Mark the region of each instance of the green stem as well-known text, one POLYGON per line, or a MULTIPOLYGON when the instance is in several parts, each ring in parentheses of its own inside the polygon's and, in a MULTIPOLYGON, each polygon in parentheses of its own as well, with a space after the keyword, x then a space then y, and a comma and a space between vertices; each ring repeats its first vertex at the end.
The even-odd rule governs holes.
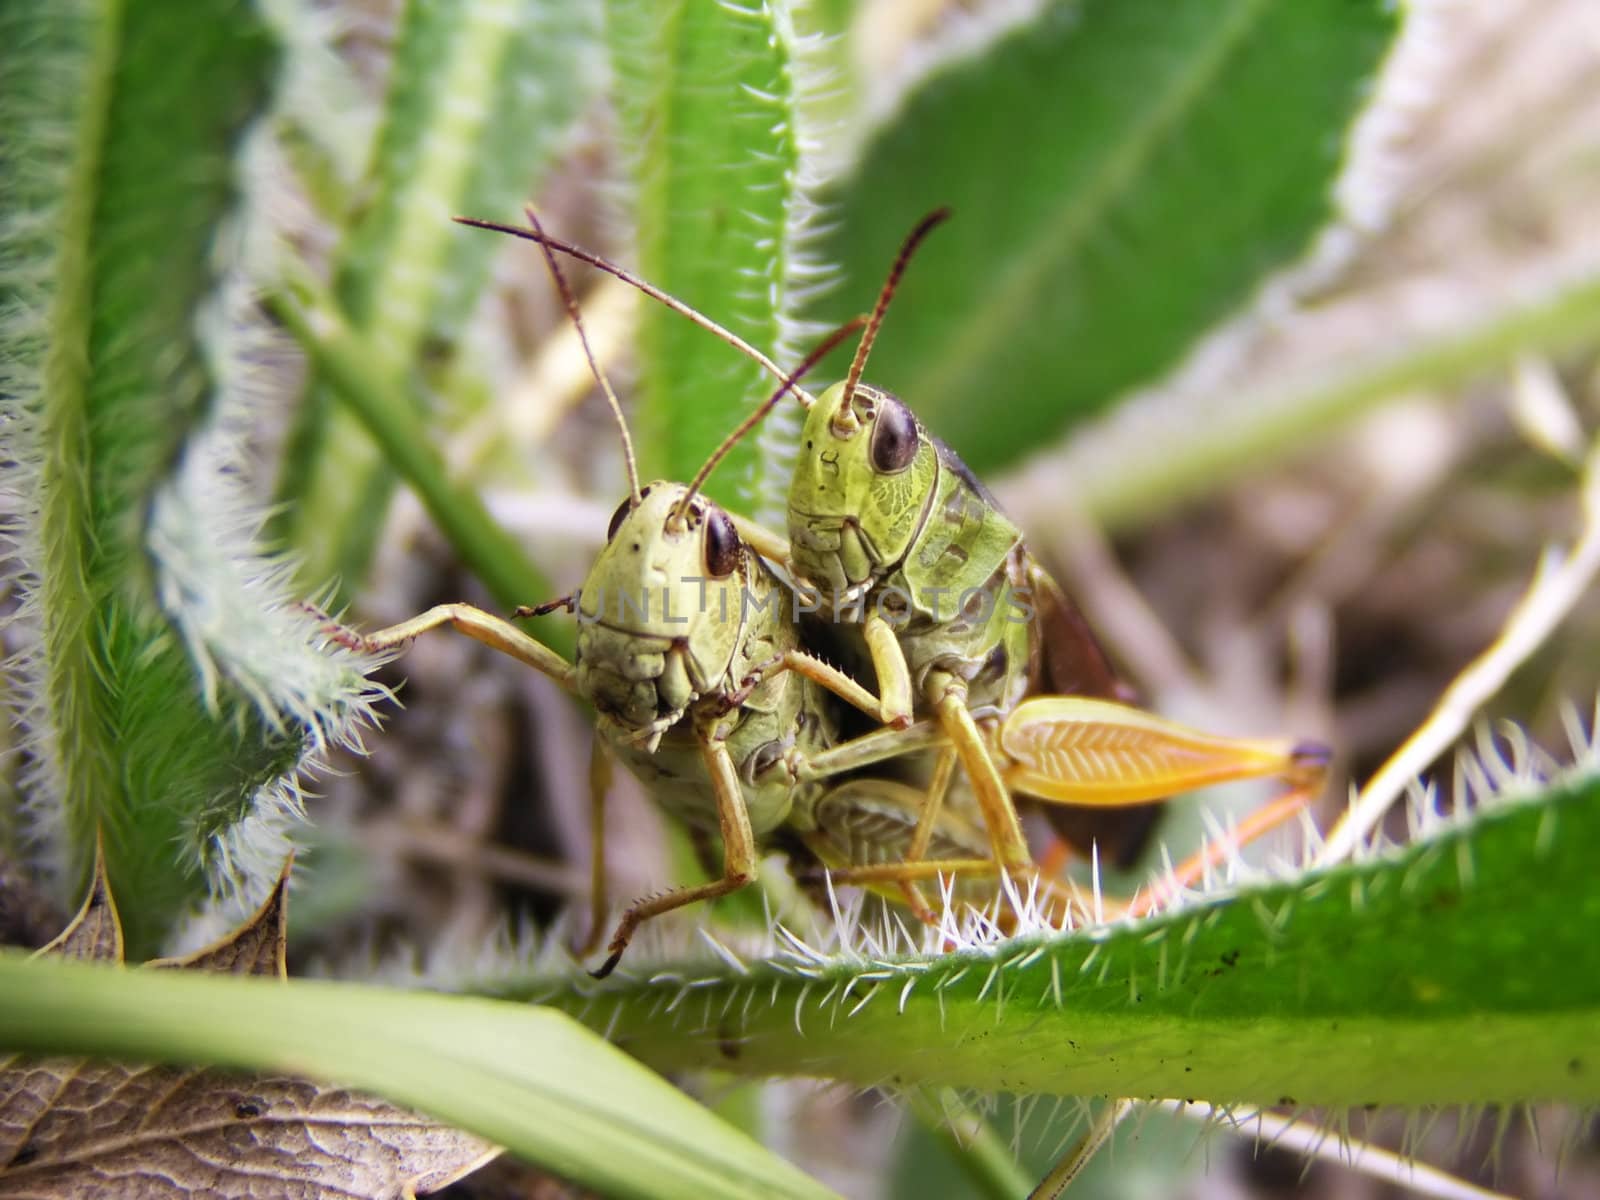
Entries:
MULTIPOLYGON (((416 414, 421 407, 407 399, 403 385, 386 377, 374 364, 383 360, 366 341, 343 321, 330 301, 306 280, 295 280, 295 300, 279 294, 268 301, 273 312, 289 328, 337 394, 382 449, 389 463, 408 481, 448 540, 501 606, 509 608, 549 599, 550 586, 517 542, 491 515, 476 493, 453 482, 430 434, 416 414)), ((557 626, 541 631, 541 639, 561 654, 571 654, 572 631, 557 626)))
MULTIPOLYGON (((1538 303, 1516 308, 1455 334, 1446 335, 1288 394, 1278 390, 1256 397, 1236 397, 1228 406, 1235 419, 1173 420, 1166 436, 1149 436, 1155 422, 1141 419, 1138 459, 1100 453, 1083 455, 1080 501, 1086 511, 1110 527, 1133 525, 1213 488, 1219 479, 1232 479, 1314 446, 1318 439, 1379 404, 1409 390, 1446 387, 1499 366, 1528 349, 1556 350, 1593 337, 1600 328, 1600 278, 1589 278, 1538 303), (1115 462, 1116 470, 1095 471, 1094 461, 1115 462)), ((1101 440, 1090 435, 1086 447, 1101 440)))
POLYGON ((988 1121, 971 1109, 950 1089, 941 1089, 937 1103, 927 1092, 913 1090, 909 1095, 908 1106, 918 1121, 934 1139, 940 1142, 980 1195, 991 1200, 1017 1200, 1029 1193, 1033 1184, 1014 1158, 1009 1146, 988 1121))

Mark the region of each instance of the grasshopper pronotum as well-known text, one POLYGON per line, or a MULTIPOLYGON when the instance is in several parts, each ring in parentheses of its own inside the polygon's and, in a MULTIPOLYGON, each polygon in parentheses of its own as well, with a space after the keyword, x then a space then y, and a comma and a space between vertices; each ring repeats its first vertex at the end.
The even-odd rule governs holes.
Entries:
MULTIPOLYGON (((782 563, 840 629, 859 638, 878 685, 880 720, 897 727, 917 712, 931 714, 968 774, 996 862, 1013 871, 1032 865, 1010 792, 1038 797, 1067 840, 1106 839, 1113 858, 1126 859, 1149 827, 1152 801, 1225 780, 1281 776, 1290 790, 1247 824, 1252 835, 1291 814, 1320 788, 1329 755, 1324 746, 1292 739, 1238 739, 1210 736, 1136 709, 1080 613, 1024 546, 1020 533, 955 453, 927 433, 902 401, 859 381, 871 346, 901 274, 920 239, 947 214, 926 217, 906 239, 875 305, 847 378, 814 398, 797 386, 792 389, 807 413, 789 499, 789 541, 744 525, 751 546, 782 563)), ((781 377, 770 359, 709 318, 605 259, 534 230, 459 217, 463 222, 531 240, 607 271, 700 325, 781 377)), ((917 860, 939 821, 943 772, 939 772, 906 857, 917 860)), ((844 869, 837 875, 853 881, 914 877, 906 864, 892 868, 844 869)), ((1221 850, 1212 846, 1178 869, 1179 882, 1196 873, 1221 850)))

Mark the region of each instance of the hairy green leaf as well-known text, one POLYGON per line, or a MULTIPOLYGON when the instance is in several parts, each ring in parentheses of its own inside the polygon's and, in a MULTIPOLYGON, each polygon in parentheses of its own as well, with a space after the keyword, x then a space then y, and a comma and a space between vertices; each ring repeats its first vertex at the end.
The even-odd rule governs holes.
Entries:
POLYGON ((1564 1099, 1589 1104, 1600 1098, 1600 1071, 1591 1036, 1600 1012, 1600 952, 1590 934, 1600 903, 1590 849, 1600 837, 1600 776, 1592 772, 1570 783, 1521 800, 1497 801, 1468 819, 1442 821, 1429 837, 1399 852, 1184 907, 1163 917, 1054 935, 1030 935, 947 956, 903 956, 876 950, 786 955, 731 972, 726 963, 653 965, 648 980, 601 987, 574 981, 495 990, 538 996, 604 1028, 628 1051, 664 1070, 710 1065, 734 1072, 815 1074, 863 1084, 940 1084, 994 1091, 1135 1097, 1201 1096, 1216 1102, 1324 1105, 1410 1105, 1564 1099))
MULTIPOLYGON (((205 893, 200 862, 252 807, 257 788, 299 759, 304 725, 236 675, 196 661, 195 627, 171 607, 211 603, 213 595, 192 596, 158 541, 165 493, 208 418, 215 375, 199 330, 227 251, 212 244, 233 198, 236 141, 264 98, 275 60, 273 42, 244 3, 192 27, 150 0, 131 0, 114 13, 93 5, 7 5, 0 72, 18 84, 6 133, 21 184, 7 199, 7 259, 31 278, 31 324, 7 321, 14 387, 6 389, 8 456, 28 478, 38 505, 17 529, 33 644, 25 663, 26 722, 35 747, 34 804, 43 834, 69 879, 83 878, 101 829, 113 878, 129 898, 129 940, 135 954, 146 954, 177 912, 205 893)), ((231 545, 239 529, 212 527, 209 543, 231 545)))
MULTIPOLYGON (((792 220, 797 198, 797 126, 792 34, 773 6, 746 7, 682 0, 663 4, 612 0, 607 8, 617 107, 638 247, 638 269, 646 279, 712 317, 761 351, 770 352, 783 339, 797 269, 792 220)), ((650 306, 641 313, 635 411, 643 478, 690 479, 717 443, 777 384, 756 365, 675 314, 650 306)), ((757 451, 749 438, 731 454, 707 489, 715 497, 747 507, 755 496, 781 490, 787 465, 757 451)))
POLYGON ((1244 301, 1267 273, 1299 255, 1333 211, 1332 188, 1347 128, 1361 107, 1397 26, 1396 7, 1381 0, 1201 0, 1176 6, 1156 0, 1059 0, 975 58, 946 66, 923 81, 867 148, 857 170, 830 199, 838 206, 839 227, 824 249, 851 272, 851 284, 821 307, 837 317, 869 305, 901 239, 922 213, 947 204, 956 216, 918 255, 874 354, 868 376, 901 395, 979 470, 1002 464, 1167 368, 1202 331, 1244 301))
POLYGON ((275 132, 295 175, 320 215, 334 221, 353 207, 352 197, 366 171, 379 114, 365 91, 353 62, 339 55, 337 34, 348 19, 337 6, 321 5, 312 0, 261 0, 260 6, 283 45, 283 69, 274 118, 275 132))

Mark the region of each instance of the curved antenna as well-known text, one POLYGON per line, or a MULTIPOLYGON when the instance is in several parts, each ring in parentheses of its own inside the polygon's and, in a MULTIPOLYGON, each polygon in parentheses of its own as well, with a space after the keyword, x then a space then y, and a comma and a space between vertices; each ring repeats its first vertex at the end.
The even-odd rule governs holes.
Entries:
MULTIPOLYGON (((580 247, 551 236, 538 229, 528 229, 470 217, 454 216, 451 220, 464 225, 499 232, 534 242, 588 264, 626 283, 717 337, 747 356, 778 380, 788 380, 788 376, 773 360, 734 333, 688 305, 622 267, 580 247)), ((790 385, 804 407, 810 407, 814 400, 807 391, 790 385)))
POLYGON ((840 406, 840 413, 851 413, 850 406, 869 354, 885 315, 888 305, 911 258, 920 243, 932 229, 950 217, 952 211, 947 207, 942 207, 923 217, 903 242, 879 295, 847 376, 840 406))
POLYGON ((796 390, 796 383, 851 334, 865 325, 868 318, 858 315, 834 330, 813 349, 769 398, 747 416, 715 449, 693 478, 684 494, 669 516, 669 523, 680 524, 687 514, 689 504, 714 469, 727 453, 792 390, 796 390))
MULTIPOLYGON (((605 396, 618 424, 630 490, 630 509, 640 503, 641 495, 635 454, 630 433, 620 402, 593 351, 585 330, 577 301, 565 277, 551 248, 541 241, 540 244, 550 272, 565 307, 571 319, 591 369, 605 396)), ((535 232, 543 236, 542 226, 533 207, 528 204, 524 212, 535 232)))

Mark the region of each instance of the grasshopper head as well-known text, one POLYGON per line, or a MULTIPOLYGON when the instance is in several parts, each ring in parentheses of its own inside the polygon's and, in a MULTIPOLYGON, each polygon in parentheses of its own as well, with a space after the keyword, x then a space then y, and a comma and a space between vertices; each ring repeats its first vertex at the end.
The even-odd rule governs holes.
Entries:
POLYGON ((896 396, 859 383, 847 409, 844 383, 824 391, 808 411, 788 501, 788 524, 793 570, 798 579, 822 591, 826 608, 835 599, 852 599, 900 562, 913 540, 937 476, 937 450, 912 413, 896 396))
POLYGON ((658 733, 677 721, 693 700, 725 682, 743 626, 747 552, 726 513, 698 495, 681 514, 677 511, 687 489, 682 484, 657 482, 643 489, 637 505, 625 499, 612 519, 607 539, 579 593, 578 688, 600 711, 639 735, 658 733))

